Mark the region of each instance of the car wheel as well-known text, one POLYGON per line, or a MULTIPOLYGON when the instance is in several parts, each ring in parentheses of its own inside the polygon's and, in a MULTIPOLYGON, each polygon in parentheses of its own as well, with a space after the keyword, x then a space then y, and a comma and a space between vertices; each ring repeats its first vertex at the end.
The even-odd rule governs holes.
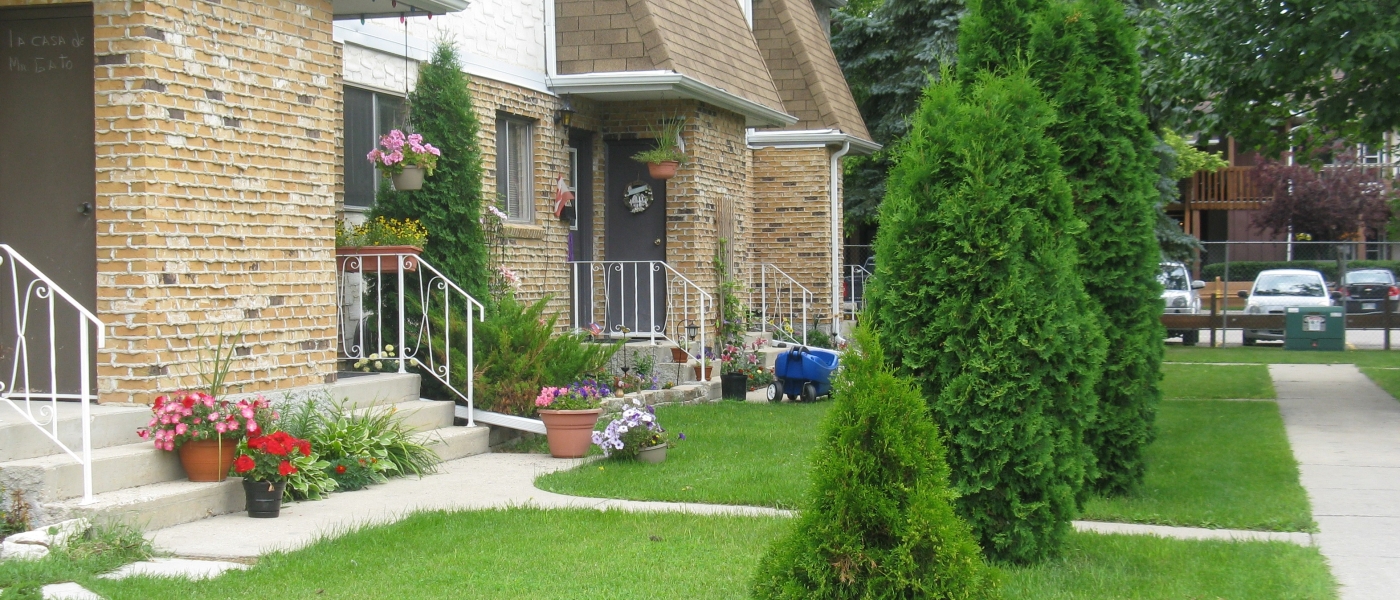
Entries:
POLYGON ((1195 346, 1199 341, 1199 331, 1195 330, 1193 330, 1182 333, 1182 344, 1185 346, 1195 346))
POLYGON ((1243 337, 1243 346, 1255 346, 1257 342, 1257 338, 1247 337, 1243 337))

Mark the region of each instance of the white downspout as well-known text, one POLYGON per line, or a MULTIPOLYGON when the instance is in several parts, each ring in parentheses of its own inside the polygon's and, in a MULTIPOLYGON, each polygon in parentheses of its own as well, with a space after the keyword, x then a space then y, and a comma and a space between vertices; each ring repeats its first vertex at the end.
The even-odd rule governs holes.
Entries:
POLYGON ((841 293, 840 289, 841 273, 841 249, 842 235, 840 218, 838 217, 841 199, 840 192, 840 159, 849 152, 851 142, 847 139, 840 150, 831 155, 830 170, 830 208, 831 230, 831 267, 832 333, 833 339, 840 338, 840 311, 841 293))
POLYGON ((556 14, 555 0, 544 0, 545 29, 546 75, 547 80, 551 82, 558 75, 557 68, 557 49, 556 14))

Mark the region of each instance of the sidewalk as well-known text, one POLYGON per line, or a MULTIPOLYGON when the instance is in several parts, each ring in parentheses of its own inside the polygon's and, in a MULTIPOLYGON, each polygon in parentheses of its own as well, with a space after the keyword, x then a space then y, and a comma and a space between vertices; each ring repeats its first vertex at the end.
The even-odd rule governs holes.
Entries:
POLYGON ((1341 587, 1342 600, 1382 600, 1400 597, 1400 403, 1375 385, 1352 365, 1269 365, 1292 451, 1300 465, 1301 483, 1308 492, 1320 533, 1315 537, 1341 587))

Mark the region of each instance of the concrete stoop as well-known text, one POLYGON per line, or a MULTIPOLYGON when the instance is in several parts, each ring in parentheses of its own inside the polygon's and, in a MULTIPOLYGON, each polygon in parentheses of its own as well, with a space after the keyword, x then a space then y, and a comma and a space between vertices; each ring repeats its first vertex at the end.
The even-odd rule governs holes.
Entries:
MULTIPOLYGON (((134 431, 148 422, 150 413, 146 406, 92 406, 94 502, 82 504, 82 466, 16 414, 7 415, 0 428, 0 483, 5 489, 21 490, 36 527, 72 518, 85 517, 100 521, 120 521, 150 530, 243 510, 245 502, 240 478, 214 483, 188 482, 176 454, 156 450, 150 442, 139 440, 134 431)), ((487 427, 454 427, 454 403, 419 399, 418 375, 377 374, 346 378, 337 384, 267 396, 276 403, 307 398, 328 402, 344 401, 356 411, 391 410, 445 461, 489 452, 487 427)), ((77 447, 78 406, 60 404, 60 436, 69 435, 77 447)))

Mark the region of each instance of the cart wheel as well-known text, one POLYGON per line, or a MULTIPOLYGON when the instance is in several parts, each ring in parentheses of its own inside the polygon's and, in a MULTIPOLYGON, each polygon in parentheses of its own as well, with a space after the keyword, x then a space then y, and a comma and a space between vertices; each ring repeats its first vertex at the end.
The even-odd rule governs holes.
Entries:
POLYGON ((808 382, 803 385, 802 392, 802 401, 811 403, 816 401, 817 393, 816 383, 808 382))
POLYGON ((791 394, 787 394, 786 397, 789 402, 794 402, 798 401, 798 396, 796 395, 791 394))
POLYGON ((770 383, 766 390, 766 400, 771 403, 780 401, 781 397, 781 394, 777 383, 770 383))

